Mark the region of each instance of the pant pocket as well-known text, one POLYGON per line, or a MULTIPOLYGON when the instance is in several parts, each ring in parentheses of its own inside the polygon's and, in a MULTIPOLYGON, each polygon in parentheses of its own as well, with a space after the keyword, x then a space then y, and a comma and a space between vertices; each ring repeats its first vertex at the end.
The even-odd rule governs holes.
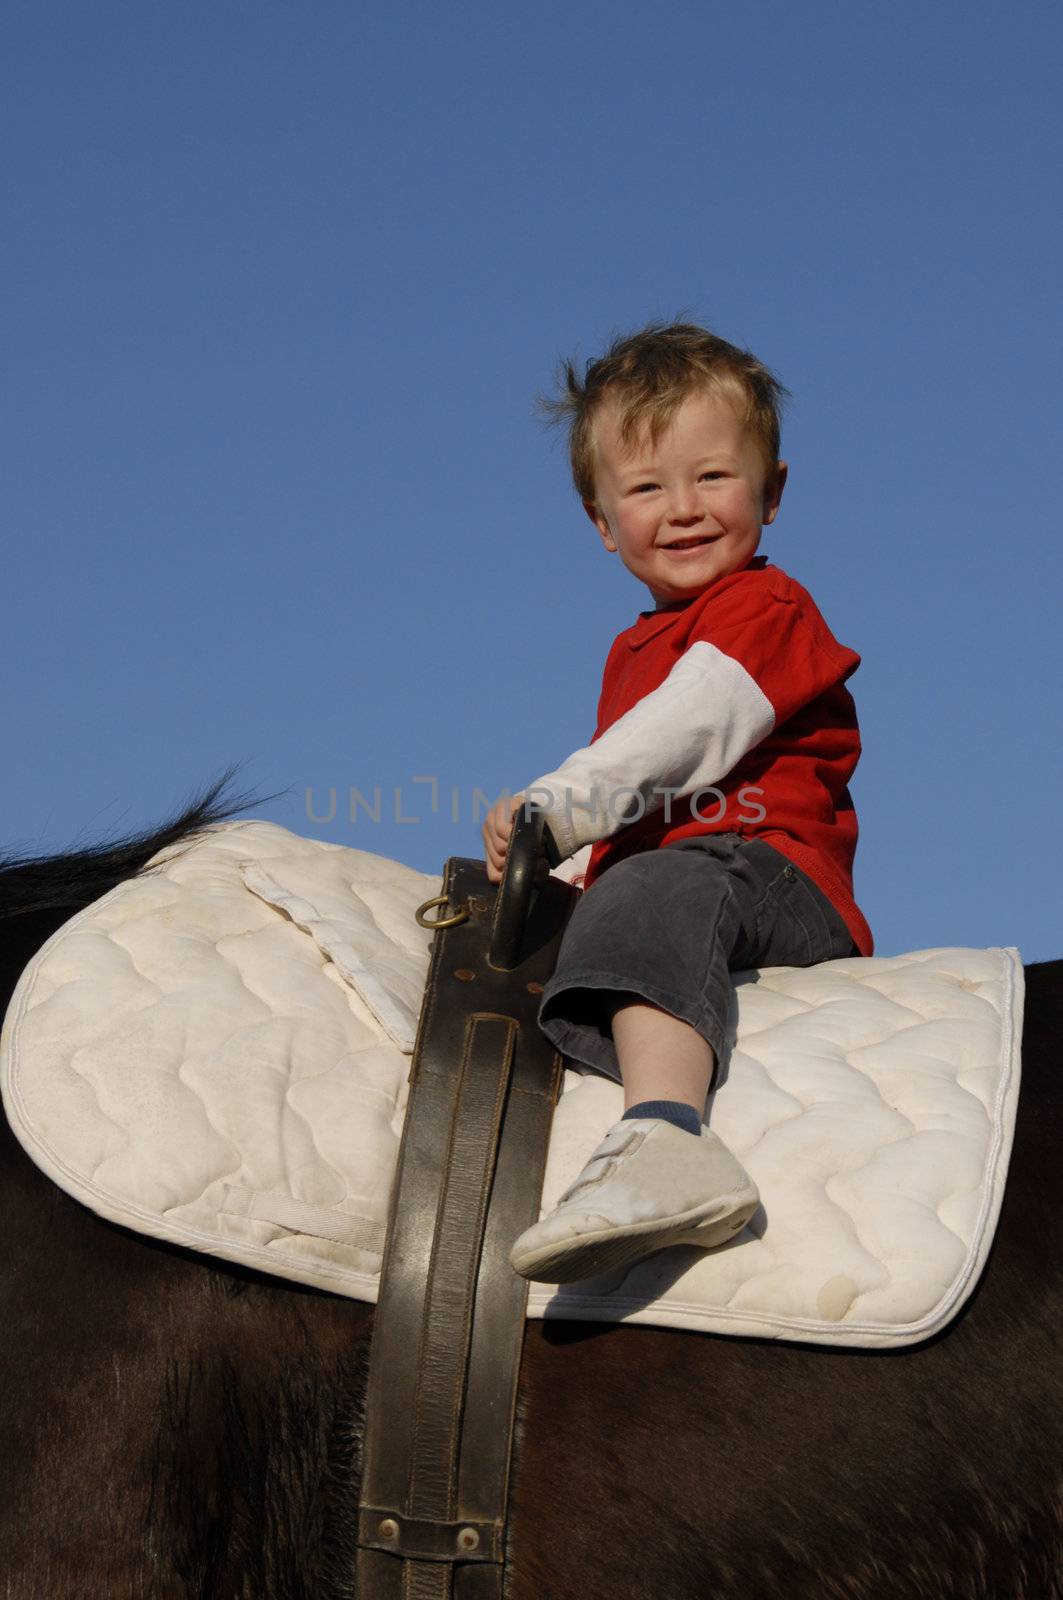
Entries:
POLYGON ((849 956, 853 949, 852 935, 841 916, 816 884, 793 863, 788 862, 769 886, 756 908, 758 942, 763 952, 763 964, 805 966, 849 956))

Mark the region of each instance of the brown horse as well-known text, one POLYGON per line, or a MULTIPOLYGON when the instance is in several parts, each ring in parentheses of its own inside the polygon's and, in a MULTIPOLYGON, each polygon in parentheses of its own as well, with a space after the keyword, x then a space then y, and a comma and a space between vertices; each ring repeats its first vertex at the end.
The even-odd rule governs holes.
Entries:
MULTIPOLYGON (((527 1323, 510 1506, 507 1594, 513 1600, 708 1600, 1059 1600, 1063 1593, 1063 1224, 1058 1181, 1063 1094, 1058 1080, 1063 961, 1028 966, 1022 1090, 1012 1164, 996 1241, 980 1287, 951 1327, 923 1345, 894 1352, 844 1351, 638 1327, 527 1323)), ((361 1430, 373 1309, 155 1243, 102 1220, 61 1193, 27 1158, 4 1122, 0 1137, 0 1313, 3 1317, 0 1446, 5 1490, 0 1518, 1 1600, 335 1600, 353 1596, 361 1430)), ((139 869, 155 851, 243 807, 218 800, 225 778, 167 828, 114 846, 9 865, 0 878, 6 935, 0 984, 3 1004, 33 952, 69 916, 139 869)))

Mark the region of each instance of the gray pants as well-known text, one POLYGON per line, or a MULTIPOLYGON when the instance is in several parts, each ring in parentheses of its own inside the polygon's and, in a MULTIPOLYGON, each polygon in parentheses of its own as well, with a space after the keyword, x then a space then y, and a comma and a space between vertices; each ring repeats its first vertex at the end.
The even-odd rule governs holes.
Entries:
POLYGON ((702 835, 630 856, 614 864, 579 899, 563 937, 554 974, 544 988, 538 1023, 559 1053, 620 1081, 620 1073, 611 1030, 612 1013, 619 1002, 642 998, 690 1024, 711 1046, 719 1063, 724 1042, 731 990, 729 972, 760 966, 807 966, 859 953, 841 916, 807 875, 766 842, 726 833, 702 835))

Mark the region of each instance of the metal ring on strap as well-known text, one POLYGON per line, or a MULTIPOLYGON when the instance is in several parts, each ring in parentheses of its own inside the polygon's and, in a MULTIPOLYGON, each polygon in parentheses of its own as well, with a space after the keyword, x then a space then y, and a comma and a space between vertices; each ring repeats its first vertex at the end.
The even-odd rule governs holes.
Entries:
POLYGON ((419 926, 429 929, 440 929, 459 925, 469 917, 469 905, 460 906, 451 916, 430 919, 424 914, 434 907, 448 904, 448 895, 444 894, 425 901, 415 910, 415 919, 419 926))

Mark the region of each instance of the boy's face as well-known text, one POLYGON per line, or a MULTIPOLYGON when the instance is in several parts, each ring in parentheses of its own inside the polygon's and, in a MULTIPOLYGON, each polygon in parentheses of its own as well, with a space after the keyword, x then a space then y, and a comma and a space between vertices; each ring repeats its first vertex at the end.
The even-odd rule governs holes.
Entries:
POLYGON ((731 400, 708 387, 691 393, 680 405, 655 444, 644 432, 629 451, 620 441, 615 403, 607 396, 595 421, 595 502, 584 503, 608 550, 618 552, 626 568, 648 588, 658 604, 693 599, 718 579, 743 568, 757 551, 763 526, 774 520, 787 474, 784 462, 769 477, 758 443, 742 423, 731 400))

